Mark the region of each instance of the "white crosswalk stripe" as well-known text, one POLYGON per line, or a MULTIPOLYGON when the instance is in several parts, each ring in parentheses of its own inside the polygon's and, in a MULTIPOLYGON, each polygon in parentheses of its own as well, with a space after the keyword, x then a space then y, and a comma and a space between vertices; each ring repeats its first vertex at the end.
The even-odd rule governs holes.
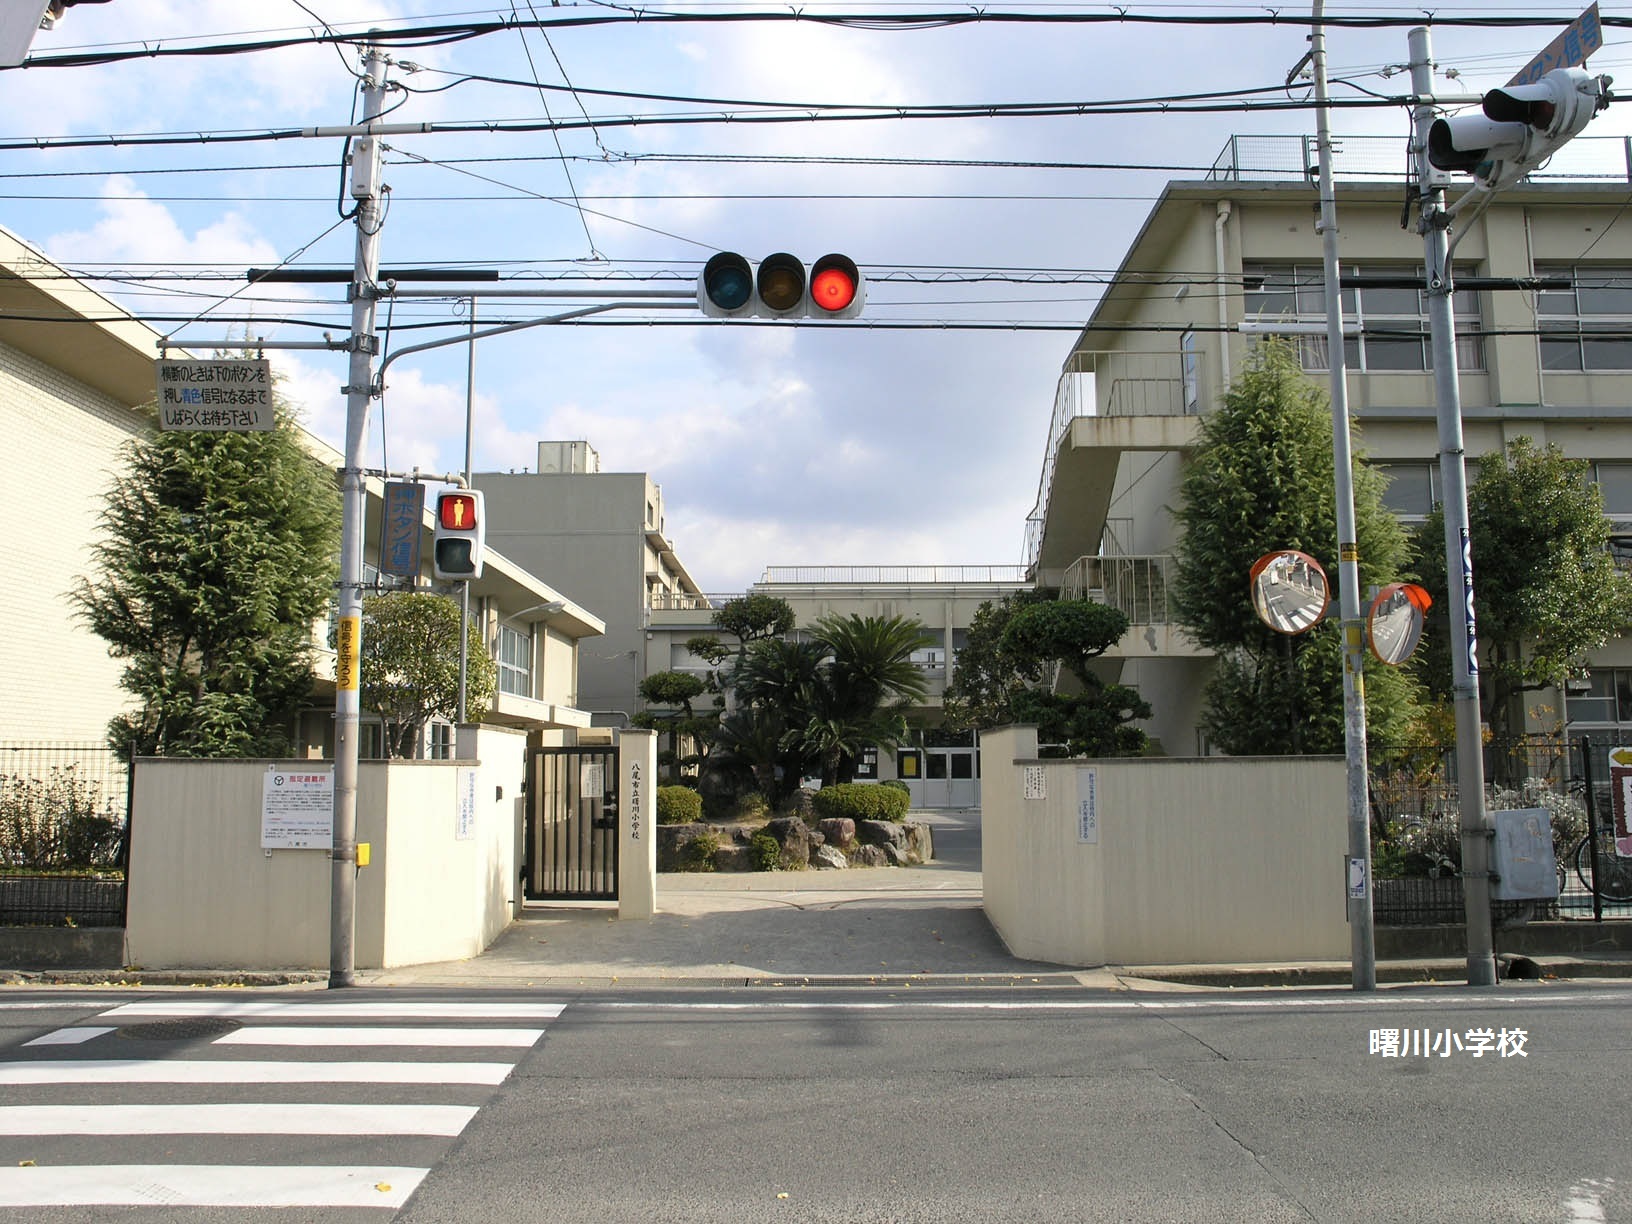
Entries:
POLYGON ((130 1218, 160 1220, 182 1207, 399 1210, 564 1006, 469 999, 345 1001, 154 998, 123 1003, 31 1040, 0 1059, 0 1216, 26 1221, 25 1208, 149 1207, 130 1218), (313 1136, 333 1137, 336 1164, 311 1164, 313 1136), (198 1164, 172 1164, 176 1136, 188 1136, 186 1153, 201 1152, 198 1164), (380 1164, 356 1163, 360 1153, 380 1164))

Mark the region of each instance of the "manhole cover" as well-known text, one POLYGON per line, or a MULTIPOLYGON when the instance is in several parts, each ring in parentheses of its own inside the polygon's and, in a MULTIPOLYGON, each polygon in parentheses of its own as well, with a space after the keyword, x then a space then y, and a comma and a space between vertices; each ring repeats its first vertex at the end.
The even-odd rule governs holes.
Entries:
POLYGON ((121 1026, 118 1030, 118 1037, 139 1040, 173 1041, 216 1037, 240 1028, 240 1022, 220 1017, 204 1017, 158 1021, 121 1026))

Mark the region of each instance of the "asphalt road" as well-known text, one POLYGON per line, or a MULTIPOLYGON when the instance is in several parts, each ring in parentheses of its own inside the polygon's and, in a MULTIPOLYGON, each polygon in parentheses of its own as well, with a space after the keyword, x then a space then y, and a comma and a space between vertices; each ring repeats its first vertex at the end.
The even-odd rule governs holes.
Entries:
POLYGON ((1632 1219, 1632 1131, 1624 1116, 1632 1042, 1632 989, 1618 983, 1520 983, 1490 990, 1436 987, 1379 991, 1155 992, 1051 988, 680 988, 656 991, 24 992, 0 994, 0 1217, 21 1222, 319 1220, 651 1222, 1230 1221, 1583 1221, 1632 1219), (352 1171, 351 1207, 187 1207, 181 1185, 228 1170, 250 1185, 293 1183, 292 1169, 352 1171), (86 1185, 128 1163, 152 1167, 133 1176, 150 1206, 20 1205, 47 1178, 86 1185), (179 1036, 131 1031, 163 1016, 142 1006, 178 1004, 233 1021, 179 1036), (289 1106, 317 1107, 315 1133, 284 1134, 289 1106), (335 1104, 381 1111, 322 1114, 335 1104))

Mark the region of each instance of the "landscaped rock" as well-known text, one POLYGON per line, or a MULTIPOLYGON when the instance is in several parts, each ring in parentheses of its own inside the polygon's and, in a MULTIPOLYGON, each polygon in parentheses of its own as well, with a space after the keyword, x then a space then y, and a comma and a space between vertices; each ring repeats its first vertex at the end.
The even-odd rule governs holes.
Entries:
POLYGON ((844 854, 832 846, 823 845, 814 849, 811 855, 810 864, 813 868, 822 869, 847 869, 849 864, 844 854))
POLYGON ((802 788, 784 801, 780 809, 780 816, 796 816, 808 825, 814 825, 816 821, 814 805, 814 791, 802 788))
POLYGON ((704 823, 675 825, 657 825, 657 867, 660 872, 671 872, 696 870, 696 863, 690 848, 692 843, 701 837, 720 837, 717 830, 704 823))
POLYGON ((891 821, 871 820, 863 820, 856 824, 856 835, 862 843, 877 846, 894 845, 905 850, 907 842, 907 835, 903 825, 891 821))
POLYGON ((776 840, 781 849, 779 865, 782 869, 801 869, 809 864, 811 853, 810 829, 801 818, 791 816, 774 819, 767 823, 764 832, 776 840))
POLYGON ((856 847, 848 856, 852 867, 883 867, 891 865, 884 849, 876 845, 868 845, 864 844, 856 847))
POLYGON ((883 852, 891 866, 902 867, 911 865, 913 861, 905 849, 893 844, 886 844, 880 847, 875 847, 883 852))
POLYGON ((854 820, 848 817, 834 817, 821 820, 818 827, 826 841, 842 849, 847 849, 856 841, 856 828, 854 820))
POLYGON ((921 821, 906 821, 900 827, 904 830, 906 837, 905 849, 912 860, 918 863, 928 862, 934 857, 931 830, 929 825, 921 821))

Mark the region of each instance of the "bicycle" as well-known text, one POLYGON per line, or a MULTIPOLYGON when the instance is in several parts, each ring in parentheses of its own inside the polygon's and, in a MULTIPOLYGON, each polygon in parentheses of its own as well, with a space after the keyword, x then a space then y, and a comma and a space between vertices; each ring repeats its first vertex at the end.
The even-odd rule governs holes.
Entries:
MULTIPOLYGON (((1597 830, 1597 870, 1595 882, 1593 867, 1593 849, 1590 835, 1584 835, 1576 844, 1571 854, 1577 876, 1589 894, 1596 894, 1605 901, 1621 903, 1632 902, 1632 857, 1624 857, 1617 852, 1616 841, 1612 827, 1604 826, 1597 830)), ((1564 870, 1560 864, 1561 885, 1564 870)))

